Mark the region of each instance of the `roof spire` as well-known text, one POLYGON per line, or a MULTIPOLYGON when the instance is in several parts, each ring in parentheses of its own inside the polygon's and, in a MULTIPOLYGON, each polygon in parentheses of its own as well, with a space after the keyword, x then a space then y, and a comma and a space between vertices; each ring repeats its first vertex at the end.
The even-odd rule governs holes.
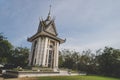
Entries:
POLYGON ((48 0, 50 1, 49 10, 48 16, 50 16, 51 10, 51 6, 52 8, 51 3, 52 0, 48 0))
POLYGON ((46 20, 49 21, 51 20, 50 14, 51 12, 51 4, 50 7, 48 15, 46 20))
POLYGON ((50 16, 51 10, 51 5, 48 7, 50 7, 49 11, 48 16, 50 16))
MULTIPOLYGON (((49 10, 48 15, 46 20, 49 21, 51 20, 50 13, 51 15, 51 7, 52 7, 50 3, 49 8, 49 10)), ((48 0, 50 1, 52 0, 48 0)))

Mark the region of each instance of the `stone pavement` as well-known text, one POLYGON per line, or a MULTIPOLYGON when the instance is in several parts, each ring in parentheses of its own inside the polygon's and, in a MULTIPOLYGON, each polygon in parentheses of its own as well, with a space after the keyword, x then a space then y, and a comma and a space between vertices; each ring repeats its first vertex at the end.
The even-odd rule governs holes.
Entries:
POLYGON ((0 77, 0 80, 4 80, 4 79, 0 77))
MULTIPOLYGON (((0 76, 0 80, 20 80, 22 79, 14 78, 9 78, 5 79, 1 77, 0 76)), ((23 78, 22 80, 24 80, 23 78)))
POLYGON ((5 79, 1 77, 0 76, 0 80, 21 80, 17 78, 9 78, 5 79))
POLYGON ((0 80, 38 80, 35 78, 8 78, 6 79, 0 78, 0 80))
POLYGON ((36 80, 36 78, 4 78, 3 79, 2 74, 0 74, 0 80, 36 80))
POLYGON ((20 80, 17 78, 10 78, 4 79, 2 76, 2 74, 0 74, 0 80, 20 80))
POLYGON ((0 75, 0 80, 5 80, 1 77, 2 75, 1 73, 0 75))

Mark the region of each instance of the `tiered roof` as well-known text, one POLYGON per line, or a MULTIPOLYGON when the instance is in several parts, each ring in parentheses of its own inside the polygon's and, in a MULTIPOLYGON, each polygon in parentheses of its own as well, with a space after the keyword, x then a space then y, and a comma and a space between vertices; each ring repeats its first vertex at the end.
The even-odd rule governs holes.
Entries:
POLYGON ((54 19, 51 19, 50 12, 49 13, 46 20, 42 20, 44 19, 40 20, 37 33, 31 37, 29 38, 28 39, 29 42, 31 42, 35 39, 39 37, 42 37, 43 36, 51 38, 60 42, 60 43, 64 43, 66 41, 56 36, 59 34, 57 33, 56 28, 54 21, 54 19))

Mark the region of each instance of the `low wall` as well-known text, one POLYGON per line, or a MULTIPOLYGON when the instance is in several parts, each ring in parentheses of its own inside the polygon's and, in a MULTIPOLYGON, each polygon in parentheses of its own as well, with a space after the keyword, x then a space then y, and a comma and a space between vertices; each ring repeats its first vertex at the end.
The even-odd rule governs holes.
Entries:
POLYGON ((47 76, 65 76, 76 75, 80 75, 82 74, 76 73, 68 73, 67 71, 61 72, 44 72, 30 71, 13 71, 7 70, 5 74, 4 72, 4 75, 14 77, 34 77, 47 76))

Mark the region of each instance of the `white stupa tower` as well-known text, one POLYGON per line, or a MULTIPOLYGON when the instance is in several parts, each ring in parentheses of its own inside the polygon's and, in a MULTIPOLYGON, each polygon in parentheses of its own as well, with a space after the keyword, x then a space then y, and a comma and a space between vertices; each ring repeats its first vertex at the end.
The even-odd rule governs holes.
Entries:
POLYGON ((45 20, 40 20, 37 32, 32 37, 28 38, 28 41, 32 43, 31 51, 29 55, 29 65, 31 66, 35 66, 35 65, 43 67, 53 68, 54 69, 58 69, 58 65, 59 53, 59 46, 60 44, 65 42, 66 41, 60 38, 56 36, 58 36, 58 33, 57 33, 55 24, 54 19, 51 19, 50 12, 50 10, 47 17, 45 20))

